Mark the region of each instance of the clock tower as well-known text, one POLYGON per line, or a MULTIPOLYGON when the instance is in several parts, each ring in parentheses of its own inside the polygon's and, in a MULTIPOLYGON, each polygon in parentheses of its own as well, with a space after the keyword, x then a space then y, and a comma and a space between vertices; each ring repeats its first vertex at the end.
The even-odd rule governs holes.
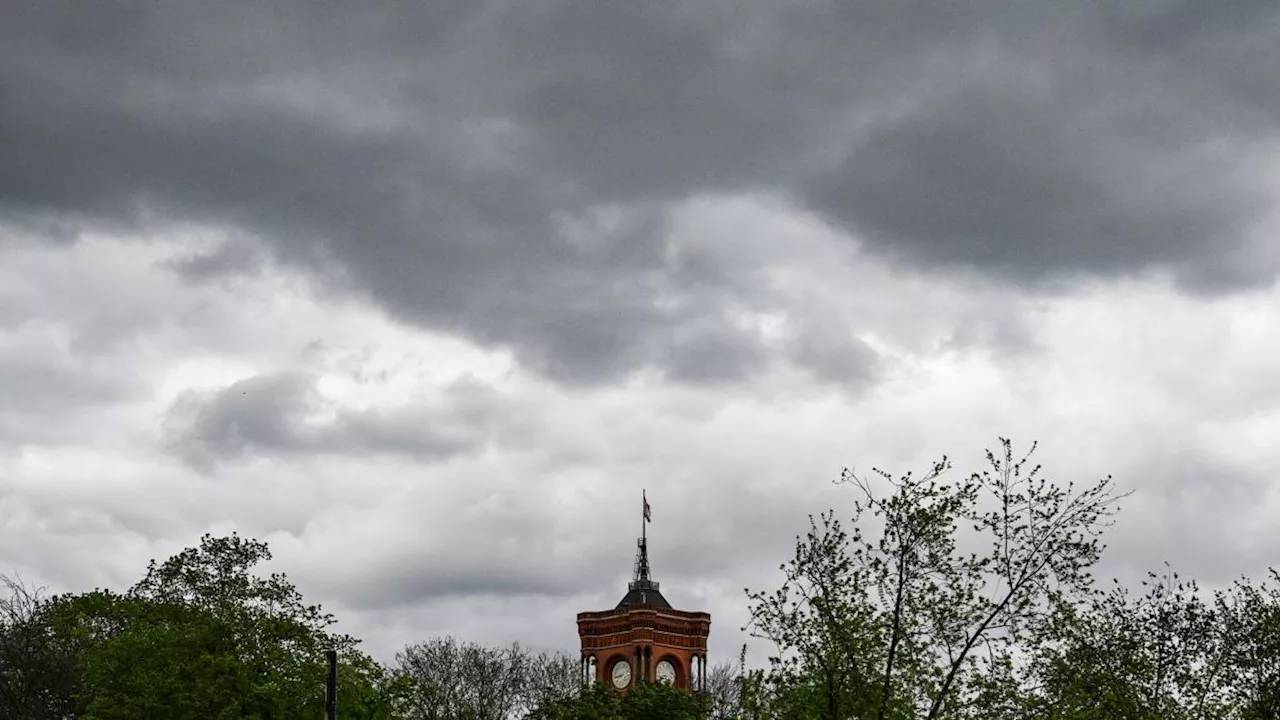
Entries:
POLYGON ((643 509, 642 534, 638 541, 633 577, 623 598, 613 609, 595 612, 583 612, 576 615, 581 647, 581 669, 584 682, 604 682, 623 692, 642 682, 664 682, 698 693, 706 689, 706 658, 710 621, 709 613, 675 610, 659 590, 659 583, 651 579, 647 548, 646 526, 651 518, 650 507, 642 493, 643 509))

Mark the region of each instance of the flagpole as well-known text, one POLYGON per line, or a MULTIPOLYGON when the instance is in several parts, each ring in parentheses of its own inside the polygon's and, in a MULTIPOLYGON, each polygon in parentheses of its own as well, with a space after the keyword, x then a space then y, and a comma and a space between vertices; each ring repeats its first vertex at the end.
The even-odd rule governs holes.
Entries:
POLYGON ((642 541, 647 542, 647 518, 644 511, 647 504, 646 490, 642 489, 642 541))

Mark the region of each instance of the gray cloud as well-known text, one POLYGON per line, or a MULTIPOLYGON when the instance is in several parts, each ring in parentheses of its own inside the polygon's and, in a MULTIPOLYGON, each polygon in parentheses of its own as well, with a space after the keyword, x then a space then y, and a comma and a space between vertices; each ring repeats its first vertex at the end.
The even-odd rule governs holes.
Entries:
POLYGON ((1241 187, 1224 187, 1241 155, 1191 162, 1189 151, 1153 142, 1137 128, 1134 136, 1124 137, 1106 121, 1085 122, 1084 116, 1100 110, 1070 108, 1043 88, 1012 88, 1007 80, 996 87, 961 88, 905 117, 876 126, 836 171, 815 186, 814 200, 846 224, 860 229, 875 242, 933 263, 961 262, 1037 278, 1071 271, 1107 274, 1130 272, 1165 263, 1208 264, 1221 249, 1214 239, 1232 244, 1239 239, 1221 236, 1242 218, 1261 218, 1260 197, 1241 187))
POLYGON ((552 551, 545 539, 549 527, 515 527, 509 522, 490 522, 453 529, 454 537, 446 537, 416 552, 398 552, 338 578, 328 577, 320 581, 327 589, 349 606, 363 610, 376 611, 424 605, 450 599, 496 597, 508 599, 555 598, 561 601, 592 588, 590 577, 598 579, 612 569, 598 562, 599 558, 552 551), (495 535, 508 541, 518 537, 519 547, 501 551, 486 536, 495 535))
POLYGON ((802 328, 788 343, 789 354, 802 366, 808 368, 817 379, 860 386, 872 382, 878 375, 880 360, 874 350, 861 340, 854 336, 851 328, 829 318, 802 328))
POLYGON ((77 437, 67 434, 71 427, 90 428, 114 407, 133 401, 146 392, 145 384, 139 378, 118 370, 113 365, 67 354, 57 343, 46 338, 7 338, 0 324, 0 449, 31 443, 63 444, 76 442, 77 437))
POLYGON ((161 265, 173 270, 181 276, 192 281, 200 281, 235 275, 247 274, 262 267, 264 259, 254 246, 245 241, 226 241, 211 250, 168 260, 161 265))
MULTIPOLYGON (((1269 82, 1274 10, 1156 4, 1141 12, 1087 11, 1058 4, 972 3, 946 10, 910 1, 882 9, 820 3, 708 3, 656 6, 446 2, 382 11, 277 4, 270 13, 192 2, 132 8, 48 3, 6 11, 0 54, 0 83, 10 101, 0 104, 0 211, 13 222, 122 224, 155 228, 177 220, 237 228, 262 239, 277 260, 314 270, 377 301, 399 318, 514 349, 524 363, 562 380, 601 382, 649 365, 688 379, 719 381, 752 372, 766 356, 758 339, 730 327, 722 310, 733 300, 770 307, 768 293, 746 294, 716 267, 673 259, 664 230, 665 204, 697 195, 757 191, 793 197, 889 254, 934 265, 967 264, 1028 280, 1077 273, 1115 274, 1170 267, 1188 282, 1223 288, 1272 278, 1275 268, 1239 262, 1245 235, 1261 215, 1260 190, 1242 170, 1253 140, 1270 138, 1280 95, 1269 82), (619 227, 591 220, 610 207, 630 215, 619 227), (585 244, 566 236, 564 218, 587 223, 585 244), (657 299, 699 287, 674 308, 657 299), (1221 42, 1236 32, 1248 43, 1221 42)), ((229 250, 182 266, 192 276, 243 270, 249 261, 229 250)))
POLYGON ((328 407, 315 388, 314 379, 298 372, 250 377, 217 391, 187 391, 175 401, 164 418, 168 450, 194 468, 207 472, 221 461, 278 454, 398 454, 421 460, 439 460, 480 449, 499 424, 511 421, 500 416, 510 411, 492 389, 464 381, 449 387, 436 402, 407 403, 400 408, 356 410, 328 407), (329 411, 331 416, 316 420, 311 416, 329 411))
POLYGON ((52 358, 37 359, 9 356, 0 360, 0 386, 4 389, 3 404, 0 413, 53 416, 75 410, 82 410, 95 405, 107 405, 128 399, 139 387, 128 379, 113 376, 102 370, 75 367, 52 358))
POLYGON ((1142 456, 1139 464, 1126 468, 1117 468, 1135 494, 1126 499, 1107 540, 1112 549, 1104 557, 1095 575, 1101 578, 1118 577, 1125 581, 1135 581, 1168 561, 1175 569, 1209 587, 1221 587, 1244 575, 1256 575, 1258 568, 1267 566, 1275 555, 1276 545, 1271 534, 1257 526, 1266 521, 1243 510, 1268 496, 1268 482, 1256 469, 1244 467, 1214 447, 1174 447, 1169 442, 1162 453, 1142 456))
MULTIPOLYGON (((888 11, 799 3, 745 12, 735 21, 715 13, 630 11, 541 15, 565 37, 524 114, 571 170, 613 197, 678 197, 712 188, 727 191, 759 186, 794 195, 887 253, 931 264, 976 266, 1028 282, 1077 273, 1112 275, 1169 267, 1189 284, 1247 284, 1272 278, 1275 268, 1242 268, 1229 261, 1247 249, 1247 232, 1265 216, 1270 192, 1248 173, 1256 139, 1274 139, 1275 89, 1255 80, 1247 93, 1230 92, 1232 67, 1260 81, 1275 60, 1257 56, 1275 40, 1276 13, 1259 5, 1208 10, 1170 3, 1131 13, 1088 12, 1058 3, 969 4, 943 12, 931 5, 901 2, 888 11), (1177 51, 1150 41, 1170 32, 1177 51), (1210 48, 1215 55, 1209 77, 1200 72, 1210 48), (1227 41, 1232 34, 1251 37, 1245 48, 1227 41)), ((547 55, 530 51, 520 59, 535 64, 547 55)))

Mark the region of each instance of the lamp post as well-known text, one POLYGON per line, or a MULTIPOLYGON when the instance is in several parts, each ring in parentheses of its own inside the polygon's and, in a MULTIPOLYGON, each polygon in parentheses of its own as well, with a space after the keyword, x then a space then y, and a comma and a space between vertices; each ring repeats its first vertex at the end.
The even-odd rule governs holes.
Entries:
POLYGON ((337 650, 327 650, 325 654, 328 667, 325 689, 325 710, 327 720, 337 720, 337 650))

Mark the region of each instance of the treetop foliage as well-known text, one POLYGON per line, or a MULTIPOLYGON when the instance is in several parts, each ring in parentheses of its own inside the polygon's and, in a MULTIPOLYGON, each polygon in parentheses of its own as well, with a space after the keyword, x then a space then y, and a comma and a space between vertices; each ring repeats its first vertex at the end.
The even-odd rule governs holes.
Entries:
POLYGON ((808 534, 797 538, 792 558, 782 565, 782 586, 774 591, 746 591, 752 615, 747 629, 776 648, 764 670, 742 673, 741 717, 902 720, 1148 718, 1280 718, 1273 698, 1280 683, 1280 645, 1271 644, 1280 602, 1275 586, 1256 587, 1244 580, 1208 601, 1173 573, 1148 578, 1146 595, 1134 598, 1123 587, 1106 594, 1095 586, 1092 569, 1103 553, 1102 532, 1112 523, 1122 498, 1110 476, 1084 486, 1054 483, 1030 459, 1035 447, 1019 457, 1009 440, 1001 439, 998 450, 985 452, 986 468, 956 479, 945 456, 922 475, 895 476, 876 469, 870 479, 847 469, 837 482, 853 489, 853 524, 848 531, 832 511, 811 519, 808 534))
POLYGON ((764 667, 748 669, 744 658, 711 667, 706 695, 696 695, 658 683, 642 684, 621 695, 604 684, 582 684, 577 654, 531 652, 518 645, 491 647, 445 637, 409 644, 385 667, 358 649, 357 639, 333 631, 334 617, 306 601, 284 575, 254 572, 271 555, 266 543, 238 536, 202 536, 198 545, 148 567, 140 580, 123 594, 105 590, 53 596, 0 576, 0 718, 19 720, 200 720, 321 718, 323 712, 324 650, 339 650, 339 716, 345 720, 685 720, 1273 720, 1280 717, 1280 573, 1206 592, 1167 566, 1134 588, 1096 583, 1092 571, 1105 549, 1101 539, 1124 498, 1110 476, 1085 485, 1052 482, 1040 467, 1002 438, 980 471, 958 476, 945 456, 920 475, 844 471, 836 481, 851 492, 848 520, 831 510, 810 516, 773 590, 746 590, 751 635, 772 647, 764 667))

